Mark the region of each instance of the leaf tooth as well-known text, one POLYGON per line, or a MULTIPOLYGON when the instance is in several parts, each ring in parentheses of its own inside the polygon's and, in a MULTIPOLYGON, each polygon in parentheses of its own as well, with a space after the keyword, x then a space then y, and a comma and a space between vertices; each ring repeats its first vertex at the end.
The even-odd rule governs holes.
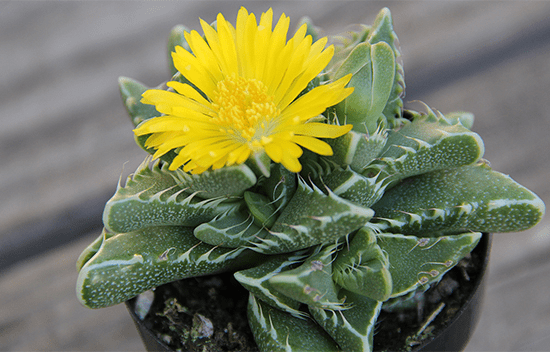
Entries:
POLYGON ((465 203, 461 204, 454 207, 459 209, 458 215, 464 215, 462 214, 469 215, 474 209, 474 208, 472 204, 468 203, 465 203))
POLYGON ((430 208, 429 211, 433 212, 433 215, 429 216, 425 216, 425 218, 432 220, 439 218, 441 218, 443 221, 448 214, 448 210, 447 209, 435 208, 430 208))
MULTIPOLYGON (((418 138, 407 136, 407 138, 414 141, 415 142, 419 144, 418 150, 422 149, 426 149, 430 148, 434 146, 434 144, 428 143, 428 142, 418 138)), ((412 148, 407 148, 413 150, 410 152, 415 153, 418 151, 412 148)), ((444 131, 440 130, 444 135, 448 135, 448 133, 444 131)))
POLYGON ((143 194, 147 192, 153 188, 153 186, 150 187, 145 189, 141 191, 137 192, 129 197, 124 197, 127 199, 131 199, 133 198, 138 199, 145 200, 149 198, 152 198, 152 196, 151 196, 144 198, 141 197, 143 194))
POLYGON ((222 254, 217 258, 212 260, 209 257, 211 252, 218 248, 219 248, 219 246, 215 246, 209 251, 201 256, 206 256, 206 258, 201 261, 206 261, 210 263, 223 263, 227 261, 228 260, 233 259, 239 256, 242 252, 246 250, 247 249, 242 247, 240 248, 236 248, 232 250, 222 254))
MULTIPOLYGON (((311 188, 312 190, 318 194, 323 195, 324 195, 324 192, 316 186, 314 182, 311 181, 311 178, 309 184, 307 184, 304 180, 304 185, 307 187, 311 188)), ((328 190, 329 192, 331 191, 329 190, 328 190)))
MULTIPOLYGON (((227 198, 223 197, 216 197, 218 198, 214 198, 204 199, 200 200, 197 204, 201 206, 217 206, 221 204, 227 198)), ((197 195, 201 192, 200 191, 196 191, 198 192, 193 193, 193 195, 197 195)))
MULTIPOLYGON (((255 237, 257 241, 258 242, 254 242, 250 241, 250 246, 245 247, 261 253, 262 253, 270 249, 277 244, 277 242, 271 239, 258 237, 255 237)), ((273 233, 270 231, 271 234, 275 234, 273 233)))
POLYGON ((194 249, 199 246, 202 242, 197 242, 196 244, 191 247, 186 251, 177 257, 174 261, 174 263, 182 262, 187 261, 185 262, 191 263, 193 262, 190 257, 191 254, 194 249))
MULTIPOLYGON (((282 225, 284 225, 297 231, 302 234, 306 234, 308 233, 308 229, 307 227, 303 225, 299 225, 287 224, 286 223, 282 225)), ((279 237, 283 237, 286 239, 284 240, 290 241, 291 239, 291 237, 287 235, 282 232, 272 232, 272 234, 276 234, 278 235, 280 234, 284 236, 277 236, 279 237)))
MULTIPOLYGON (((176 202, 176 198, 180 195, 184 193, 187 189, 188 188, 185 188, 181 189, 166 199, 166 202, 176 202)), ((158 193, 162 193, 167 192, 179 186, 177 185, 175 185, 169 188, 164 191, 158 193)))
POLYGON ((421 215, 413 213, 400 210, 396 210, 396 211, 409 216, 410 217, 409 221, 409 225, 411 225, 415 223, 416 222, 420 224, 422 223, 423 218, 421 215))
POLYGON ((387 225, 379 223, 375 223, 369 222, 362 227, 365 228, 366 228, 374 232, 374 234, 378 234, 384 231, 387 227, 387 225))
POLYGON ((379 227, 383 230, 387 229, 389 227, 401 227, 407 224, 408 223, 404 221, 400 221, 396 219, 385 218, 381 217, 375 217, 376 219, 387 222, 387 225, 389 226, 379 227))
MULTIPOLYGON (((325 223, 332 220, 333 219, 332 216, 317 216, 309 215, 311 216, 307 216, 307 218, 318 221, 322 223, 325 223)), ((295 228, 296 230, 296 227, 290 226, 291 228, 295 228)))
MULTIPOLYGON (((249 306, 250 306, 254 316, 256 316, 258 321, 263 329, 267 331, 267 321, 265 318, 263 311, 259 305, 255 296, 251 293, 250 292, 249 299, 249 306)), ((273 326, 271 322, 270 322, 272 327, 273 326)))

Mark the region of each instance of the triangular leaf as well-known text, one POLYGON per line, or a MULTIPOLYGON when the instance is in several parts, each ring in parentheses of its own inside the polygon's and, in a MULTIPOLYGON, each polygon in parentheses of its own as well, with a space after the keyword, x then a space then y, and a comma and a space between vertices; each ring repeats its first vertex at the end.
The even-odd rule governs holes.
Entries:
POLYGON ((463 231, 476 231, 489 233, 522 231, 536 225, 544 215, 545 207, 541 199, 532 192, 514 181, 508 176, 492 170, 485 163, 432 172, 409 178, 390 190, 386 191, 383 197, 371 207, 375 210, 377 220, 386 226, 387 230, 408 234, 427 236, 433 234, 437 235, 440 231, 452 232, 463 231))
POLYGON ((312 320, 298 318, 264 303, 251 294, 249 299, 248 310, 248 321, 254 336, 255 341, 261 351, 280 352, 302 351, 321 352, 333 352, 338 350, 338 346, 322 328, 312 320))
POLYGON ((223 214, 218 215, 212 220, 206 223, 201 224, 194 229, 194 235, 199 239, 211 245, 232 248, 245 247, 258 238, 263 238, 269 235, 268 231, 264 228, 259 226, 254 223, 254 217, 250 214, 242 212, 236 207, 223 214))
POLYGON ((301 265, 294 269, 282 272, 270 278, 269 283, 274 289, 295 300, 305 304, 322 308, 340 309, 342 302, 338 298, 338 289, 334 283, 332 274, 332 266, 333 254, 337 245, 329 245, 319 252, 311 256, 301 265))
POLYGON ((340 296, 345 302, 347 309, 337 311, 333 310, 325 310, 315 307, 310 306, 309 308, 312 315, 315 319, 330 335, 339 345, 345 351, 372 351, 373 347, 373 337, 376 323, 382 304, 383 303, 345 290, 340 290, 340 296))
POLYGON ((292 199, 274 224, 268 237, 256 244, 256 250, 266 254, 273 254, 289 252, 336 240, 360 228, 372 217, 373 213, 371 209, 359 206, 337 196, 331 192, 327 195, 314 186, 310 187, 300 178, 297 190, 292 199))
POLYGON ((214 170, 208 170, 200 174, 191 174, 179 169, 175 170, 172 174, 177 180, 180 187, 186 189, 188 193, 194 193, 199 197, 205 199, 220 197, 235 197, 242 196, 245 191, 256 184, 257 180, 256 175, 244 164, 229 166, 214 170))
POLYGON ((391 180, 394 182, 407 177, 422 174, 427 172, 471 164, 477 161, 483 156, 484 150, 483 142, 478 135, 459 124, 451 125, 444 119, 431 115, 419 117, 399 130, 389 132, 387 142, 378 160, 374 161, 368 168, 370 174, 381 173, 380 177, 391 176, 391 180))
POLYGON ((385 123, 385 118, 382 113, 392 90, 395 71, 395 58, 393 50, 387 43, 381 42, 372 45, 366 42, 356 46, 335 74, 335 80, 351 73, 352 77, 348 86, 354 87, 354 93, 335 106, 340 123, 350 123, 354 125, 354 130, 360 132, 367 132, 373 135, 381 122, 385 123))
POLYGON ((219 198, 212 200, 202 200, 188 194, 187 189, 181 186, 176 180, 173 172, 168 170, 166 164, 161 167, 158 161, 149 166, 150 158, 147 158, 133 175, 129 177, 124 187, 119 186, 115 194, 106 204, 103 215, 103 221, 106 228, 110 231, 116 233, 122 233, 134 231, 151 226, 168 225, 195 226, 211 220, 217 215, 221 214, 237 205, 233 203, 227 203, 225 198, 219 198))
POLYGON ((379 42, 385 42, 392 48, 396 60, 394 81, 389 98, 383 112, 389 123, 390 128, 396 127, 398 120, 402 117, 403 99, 405 86, 403 65, 400 52, 398 48, 398 41, 397 36, 393 28, 393 21, 389 8, 385 8, 380 11, 375 20, 366 40, 373 45, 379 42))
POLYGON ((387 254, 390 264, 389 268, 393 283, 392 297, 400 296, 440 280, 443 275, 458 263, 462 258, 473 250, 481 238, 481 233, 469 233, 458 235, 452 235, 435 238, 424 238, 394 234, 382 233, 377 235, 380 248, 387 254))
POLYGON ((82 304, 91 308, 98 308, 113 305, 127 300, 142 292, 166 283, 188 277, 198 276, 245 267, 249 263, 259 260, 259 255, 247 249, 225 249, 204 244, 193 236, 192 228, 175 226, 164 226, 147 228, 141 231, 110 236, 105 236, 100 247, 92 257, 87 260, 80 270, 77 282, 77 295, 82 304))
POLYGON ((297 252, 290 255, 286 254, 275 256, 271 256, 264 262, 259 265, 249 269, 239 271, 234 274, 235 278, 249 291, 264 302, 276 308, 284 311, 294 316, 303 318, 304 314, 299 308, 301 303, 281 293, 270 284, 269 279, 281 272, 288 270, 303 262, 307 257, 307 252, 297 252))
POLYGON ((338 255, 333 265, 334 279, 340 286, 350 291, 370 298, 379 301, 384 301, 388 299, 392 292, 392 280, 389 269, 389 263, 387 255, 378 245, 374 231, 366 227, 364 227, 355 234, 350 244, 346 246, 338 252, 338 255))
POLYGON ((345 170, 335 171, 322 178, 322 182, 335 194, 345 199, 353 202, 364 207, 369 207, 376 203, 383 195, 387 184, 384 180, 378 180, 378 177, 374 177, 368 178, 349 169, 345 170))

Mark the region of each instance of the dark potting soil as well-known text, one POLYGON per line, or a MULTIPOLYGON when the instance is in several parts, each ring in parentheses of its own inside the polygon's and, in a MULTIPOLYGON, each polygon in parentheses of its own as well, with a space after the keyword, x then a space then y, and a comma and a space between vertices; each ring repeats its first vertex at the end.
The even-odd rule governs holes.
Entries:
MULTIPOLYGON (((248 326, 246 314, 248 298, 248 292, 233 277, 231 273, 183 280, 158 287, 155 291, 155 299, 149 313, 144 319, 144 323, 155 331, 160 339, 174 350, 193 351, 258 351, 251 332, 248 326)), ((374 335, 374 351, 409 351, 444 328, 468 298, 477 278, 482 261, 478 250, 474 250, 471 254, 450 270, 438 284, 432 287, 417 299, 414 307, 391 312, 383 310, 379 316, 374 335)))
POLYGON ((145 317, 144 322, 153 328, 160 340, 173 349, 192 352, 251 351, 258 351, 252 333, 248 327, 247 314, 247 307, 249 292, 236 281, 231 274, 220 274, 216 275, 186 279, 158 287, 155 291, 155 298, 149 314, 145 317))

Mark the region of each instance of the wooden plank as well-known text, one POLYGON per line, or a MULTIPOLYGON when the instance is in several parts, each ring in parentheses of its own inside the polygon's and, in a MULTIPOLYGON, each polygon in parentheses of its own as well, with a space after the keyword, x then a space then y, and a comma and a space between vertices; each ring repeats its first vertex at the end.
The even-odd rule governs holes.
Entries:
POLYGON ((2 309, 0 316, 0 349, 6 351, 36 351, 41 350, 64 351, 111 351, 115 350, 126 351, 144 351, 143 346, 131 319, 123 305, 97 310, 93 310, 83 307, 78 301, 75 294, 76 271, 75 264, 80 252, 99 234, 95 233, 84 236, 81 240, 37 257, 1 274, 0 279, 0 305, 2 309))
MULTIPOLYGON (((547 351, 550 345, 550 308, 548 294, 550 287, 550 262, 547 260, 540 265, 532 267, 498 282, 492 281, 486 292, 482 315, 476 332, 465 351, 471 352, 480 351, 547 351)), ((493 257, 505 254, 493 251, 493 257)))
MULTIPOLYGON (((550 126, 547 112, 550 106, 546 96, 550 86, 550 63, 548 59, 550 47, 546 45, 535 49, 515 60, 499 64, 478 74, 454 83, 422 98, 430 105, 444 112, 467 109, 477 115, 473 130, 480 134, 484 141, 486 150, 485 156, 496 170, 509 174, 517 181, 536 192, 546 203, 550 205, 550 191, 546 185, 548 178, 550 157, 543 152, 550 149, 550 141, 547 137, 550 126)), ((550 248, 550 220, 547 216, 536 228, 520 233, 494 234, 487 289, 481 319, 476 332, 466 351, 501 351, 546 350, 550 344, 550 323, 548 308, 550 303, 547 293, 550 288, 550 262, 548 255, 550 248)))

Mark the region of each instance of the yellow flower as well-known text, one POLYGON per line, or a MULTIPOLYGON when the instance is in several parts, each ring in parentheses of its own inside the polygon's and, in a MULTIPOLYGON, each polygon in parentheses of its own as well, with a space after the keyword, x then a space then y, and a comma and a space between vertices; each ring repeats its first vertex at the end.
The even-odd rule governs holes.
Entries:
POLYGON ((286 41, 290 19, 283 14, 272 30, 273 13, 271 9, 262 14, 258 25, 255 16, 242 7, 238 13, 235 27, 224 19, 222 14, 217 15, 217 29, 200 20, 205 39, 195 30, 185 34, 185 38, 193 53, 177 46, 172 54, 175 68, 194 86, 175 81, 166 84, 175 91, 153 89, 145 91, 141 102, 154 105, 162 115, 145 121, 134 130, 137 136, 151 134, 145 145, 156 149, 155 159, 173 149, 177 154, 169 167, 172 171, 182 166, 185 172, 201 173, 210 168, 215 169, 245 162, 251 154, 265 152, 274 162, 281 163, 291 172, 299 172, 301 168, 298 158, 303 154, 301 146, 321 155, 333 155, 329 145, 317 138, 336 138, 351 130, 352 125, 340 126, 310 121, 324 112, 326 108, 335 105, 351 94, 353 88, 344 88, 350 79, 351 75, 334 82, 319 86, 296 98, 326 66, 333 56, 333 46, 325 47, 327 39, 323 38, 313 43, 310 35, 306 36, 306 25, 301 26, 293 37, 286 41))

